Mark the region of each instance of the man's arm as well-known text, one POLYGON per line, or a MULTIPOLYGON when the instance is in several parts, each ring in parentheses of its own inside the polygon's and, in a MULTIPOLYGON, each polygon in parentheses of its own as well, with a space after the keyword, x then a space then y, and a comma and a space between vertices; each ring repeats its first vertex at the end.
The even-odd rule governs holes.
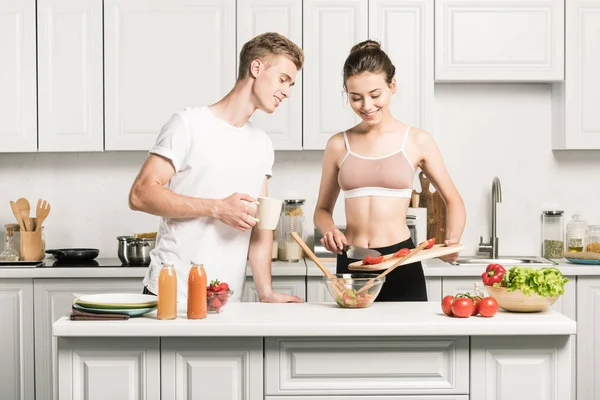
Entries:
MULTIPOLYGON (((273 231, 261 229, 255 226, 252 230, 249 249, 249 260, 258 296, 261 302, 279 303, 290 302, 304 302, 301 298, 281 293, 277 293, 273 292, 271 284, 271 260, 273 240, 273 231)), ((267 178, 265 177, 261 192, 261 196, 268 197, 268 191, 267 178)))
POLYGON ((216 218, 237 229, 244 231, 251 228, 256 222, 249 216, 254 210, 242 201, 252 202, 256 200, 249 195, 236 193, 224 199, 212 199, 198 198, 177 194, 165 187, 175 173, 175 168, 169 159, 151 153, 142 167, 131 188, 129 196, 129 205, 132 210, 141 211, 158 216, 170 218, 184 218, 207 217, 216 218))

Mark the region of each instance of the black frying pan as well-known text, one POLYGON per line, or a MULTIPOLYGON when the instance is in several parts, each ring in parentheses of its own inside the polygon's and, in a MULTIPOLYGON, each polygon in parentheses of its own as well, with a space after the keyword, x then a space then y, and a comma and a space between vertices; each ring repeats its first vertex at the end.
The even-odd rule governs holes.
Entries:
POLYGON ((99 254, 99 249, 81 248, 73 248, 71 249, 62 249, 46 250, 46 253, 51 254, 58 260, 65 261, 87 261, 95 259, 99 254))

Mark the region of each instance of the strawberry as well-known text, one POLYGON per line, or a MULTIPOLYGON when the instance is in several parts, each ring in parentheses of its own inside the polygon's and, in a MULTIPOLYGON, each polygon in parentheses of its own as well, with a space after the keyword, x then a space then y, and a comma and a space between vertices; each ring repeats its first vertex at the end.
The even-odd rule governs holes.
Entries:
POLYGON ((219 280, 214 280, 210 282, 210 286, 209 287, 212 292, 220 292, 221 290, 221 285, 219 280))
POLYGON ((220 309, 222 305, 221 300, 219 300, 216 296, 209 301, 209 306, 211 310, 218 310, 220 309))
POLYGON ((227 283, 223 282, 221 283, 220 284, 220 290, 226 292, 228 292, 229 291, 229 287, 227 283))

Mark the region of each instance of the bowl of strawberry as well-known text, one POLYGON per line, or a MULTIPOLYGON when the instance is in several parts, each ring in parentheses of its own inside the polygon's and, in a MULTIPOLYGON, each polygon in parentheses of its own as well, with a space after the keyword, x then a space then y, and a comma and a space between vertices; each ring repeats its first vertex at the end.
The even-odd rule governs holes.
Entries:
POLYGON ((212 280, 207 288, 207 313, 220 313, 221 311, 228 301, 229 297, 234 293, 230 289, 228 284, 224 282, 220 282, 219 280, 212 280))

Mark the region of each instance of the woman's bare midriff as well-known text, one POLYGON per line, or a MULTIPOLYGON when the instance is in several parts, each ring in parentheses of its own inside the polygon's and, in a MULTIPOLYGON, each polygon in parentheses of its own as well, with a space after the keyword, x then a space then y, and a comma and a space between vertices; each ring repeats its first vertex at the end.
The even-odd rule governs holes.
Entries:
POLYGON ((406 198, 386 197, 358 197, 345 200, 346 226, 345 236, 350 244, 362 247, 376 248, 389 246, 401 242, 410 238, 410 232, 406 224, 406 215, 410 200, 406 198))

